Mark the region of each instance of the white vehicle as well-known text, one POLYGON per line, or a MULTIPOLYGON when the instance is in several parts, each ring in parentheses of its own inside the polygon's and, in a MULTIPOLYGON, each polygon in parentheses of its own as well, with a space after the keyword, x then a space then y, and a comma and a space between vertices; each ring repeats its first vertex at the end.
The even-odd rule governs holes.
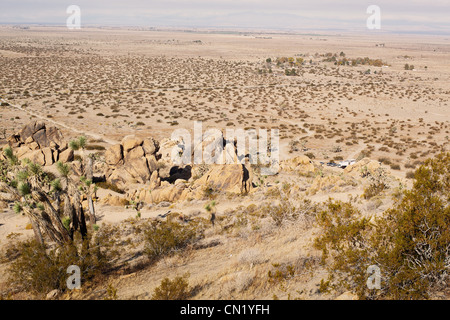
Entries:
POLYGON ((352 159, 348 160, 342 161, 338 163, 338 167, 343 169, 355 163, 356 161, 355 159, 352 159))

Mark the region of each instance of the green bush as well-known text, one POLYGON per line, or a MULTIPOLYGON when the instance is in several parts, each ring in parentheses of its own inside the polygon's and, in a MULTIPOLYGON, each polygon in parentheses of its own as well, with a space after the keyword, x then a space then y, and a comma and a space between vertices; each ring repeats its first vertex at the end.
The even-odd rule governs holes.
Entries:
POLYGON ((323 232, 315 241, 315 248, 322 250, 324 262, 330 262, 328 266, 334 286, 342 286, 357 293, 361 299, 427 299, 435 292, 448 288, 450 269, 450 198, 450 153, 445 153, 427 161, 416 170, 413 189, 404 191, 403 197, 396 201, 395 206, 371 222, 348 203, 330 201, 327 208, 317 220, 323 232), (367 288, 367 268, 373 264, 381 269, 381 289, 376 290, 367 288))
POLYGON ((82 283, 86 281, 91 280, 101 275, 108 270, 109 266, 107 255, 93 247, 89 249, 84 246, 82 250, 73 244, 69 244, 56 248, 49 248, 41 245, 34 240, 28 240, 17 244, 16 248, 18 255, 11 264, 8 270, 8 280, 10 287, 23 291, 45 294, 54 289, 58 289, 63 291, 67 288, 66 281, 69 276, 66 269, 71 265, 76 265, 80 267, 82 283))
POLYGON ((171 280, 167 277, 163 279, 158 287, 154 289, 153 294, 151 298, 153 300, 185 300, 189 299, 192 295, 192 290, 189 286, 188 277, 188 273, 182 277, 178 276, 171 280))
POLYGON ((100 279, 112 269, 119 256, 118 244, 119 235, 116 229, 105 226, 97 232, 91 234, 83 241, 79 235, 73 241, 60 246, 43 246, 34 240, 19 241, 11 234, 10 240, 2 253, 2 261, 10 263, 7 273, 9 287, 15 291, 24 291, 36 294, 45 294, 54 289, 65 291, 67 287, 66 282, 69 276, 66 269, 71 265, 79 266, 81 273, 81 284, 88 282, 94 282, 100 279))
POLYGON ((164 256, 172 254, 183 249, 197 240, 202 235, 196 224, 182 225, 180 223, 169 220, 164 222, 158 221, 153 221, 148 224, 147 225, 144 230, 145 248, 144 250, 150 260, 155 261, 164 256))

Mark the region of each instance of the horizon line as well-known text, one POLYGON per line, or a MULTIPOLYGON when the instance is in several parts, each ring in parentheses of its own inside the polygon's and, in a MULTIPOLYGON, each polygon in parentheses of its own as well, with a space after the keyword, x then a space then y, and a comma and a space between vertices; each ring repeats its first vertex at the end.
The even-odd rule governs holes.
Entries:
MULTIPOLYGON (((200 33, 204 32, 213 33, 225 29, 229 32, 243 33, 278 34, 292 34, 316 36, 335 36, 341 33, 350 34, 362 34, 364 27, 358 30, 346 28, 339 28, 327 27, 310 29, 295 27, 255 27, 233 26, 187 26, 153 25, 155 26, 145 25, 111 24, 112 23, 98 24, 91 24, 84 24, 78 31, 88 28, 110 28, 115 29, 134 28, 138 31, 175 31, 200 33), (338 34, 315 34, 318 32, 335 32, 338 34)), ((413 35, 450 36, 450 31, 426 30, 428 31, 414 30, 391 30, 383 30, 369 31, 373 35, 402 35, 406 34, 413 35)), ((27 26, 52 27, 58 27, 65 28, 66 24, 46 22, 0 22, 0 26, 22 27, 27 26)))

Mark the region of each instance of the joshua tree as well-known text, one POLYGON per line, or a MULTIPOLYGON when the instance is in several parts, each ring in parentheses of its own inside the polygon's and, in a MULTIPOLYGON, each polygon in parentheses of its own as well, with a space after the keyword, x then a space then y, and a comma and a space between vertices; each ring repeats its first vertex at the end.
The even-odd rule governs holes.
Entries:
POLYGON ((43 171, 40 165, 34 163, 27 159, 20 161, 14 155, 10 147, 4 149, 5 160, 0 160, 0 196, 8 195, 8 201, 15 201, 14 209, 15 213, 23 213, 29 218, 37 241, 44 246, 44 235, 59 245, 71 242, 75 231, 79 231, 83 239, 86 239, 87 233, 86 223, 77 181, 70 178, 70 169, 68 164, 56 163, 59 175, 55 180, 50 174, 43 171), (61 211, 61 199, 64 203, 63 213, 61 211))
MULTIPOLYGON (((49 196, 52 186, 52 182, 48 174, 43 171, 40 165, 33 163, 27 159, 24 160, 20 163, 14 155, 11 148, 7 148, 3 151, 7 161, 1 161, 0 166, 3 168, 0 172, 0 191, 7 193, 15 203, 14 210, 17 214, 21 212, 28 216, 38 242, 44 244, 43 234, 46 234, 53 241, 59 244, 69 241, 71 237, 68 230, 64 227, 59 214, 49 196)), ((57 182, 53 182, 53 185, 58 189, 57 182)))
POLYGON ((69 147, 75 151, 80 151, 82 159, 82 169, 84 174, 81 178, 82 185, 80 186, 80 190, 83 191, 86 196, 88 203, 91 224, 93 225, 96 223, 95 208, 93 203, 92 194, 96 192, 96 188, 93 184, 93 160, 94 160, 92 155, 87 155, 85 151, 86 147, 86 142, 87 140, 85 136, 81 136, 77 139, 69 142, 69 147))

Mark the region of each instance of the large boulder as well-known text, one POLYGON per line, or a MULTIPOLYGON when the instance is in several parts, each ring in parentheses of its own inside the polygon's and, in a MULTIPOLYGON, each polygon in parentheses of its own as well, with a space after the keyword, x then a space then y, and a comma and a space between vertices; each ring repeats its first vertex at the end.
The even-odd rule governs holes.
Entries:
POLYGON ((197 179, 194 183, 194 187, 202 187, 207 186, 215 190, 226 193, 239 193, 250 192, 252 188, 252 176, 251 171, 241 164, 225 164, 221 165, 211 165, 209 171, 204 174, 201 178, 197 179))
POLYGON ((112 166, 118 165, 118 164, 123 158, 123 146, 120 144, 116 144, 109 148, 105 153, 105 162, 109 165, 114 165, 112 166))
POLYGON ((184 179, 178 179, 171 183, 167 181, 161 181, 156 171, 152 173, 150 185, 140 189, 130 191, 128 195, 131 199, 139 200, 148 203, 173 202, 185 200, 197 200, 205 198, 205 189, 210 188, 216 192, 223 194, 239 194, 252 191, 252 173, 243 165, 237 164, 225 165, 211 165, 209 170, 200 178, 191 183, 184 179))
POLYGON ((174 184, 167 184, 162 186, 147 193, 144 199, 145 202, 151 203, 170 202, 174 202, 179 200, 186 186, 184 183, 178 183, 174 184))
POLYGON ((12 135, 8 140, 9 145, 14 148, 15 155, 21 160, 27 158, 34 162, 47 166, 51 165, 55 162, 59 160, 63 162, 73 161, 73 151, 63 152, 68 150, 67 143, 63 140, 63 136, 60 130, 54 126, 50 126, 43 121, 32 121, 26 125, 17 133, 12 135), (64 152, 64 157, 59 155, 64 152))
POLYGON ((58 160, 64 163, 66 162, 70 162, 74 160, 74 152, 72 149, 68 148, 60 153, 58 157, 58 160))
POLYGON ((130 160, 125 163, 124 169, 139 183, 145 183, 150 179, 151 173, 148 168, 147 161, 145 157, 138 157, 140 158, 135 158, 130 160))
POLYGON ((124 137, 121 142, 121 143, 123 147, 124 155, 125 155, 131 150, 137 147, 138 146, 142 145, 143 141, 142 139, 137 137, 133 135, 129 135, 129 136, 124 137))
POLYGON ((50 126, 43 121, 36 120, 29 123, 23 127, 19 134, 20 140, 25 143, 29 143, 31 142, 30 138, 38 144, 40 148, 51 147, 52 141, 54 146, 62 150, 65 143, 62 134, 58 128, 54 126, 50 126))
POLYGON ((299 156, 289 159, 290 160, 281 161, 280 166, 282 170, 286 172, 290 172, 294 171, 299 173, 306 174, 312 172, 314 172, 315 168, 314 164, 312 160, 306 156, 302 155, 303 156, 299 156))
POLYGON ((51 165, 55 162, 53 156, 53 151, 50 147, 46 147, 42 149, 43 156, 44 154, 45 165, 51 165))
POLYGON ((159 149, 159 143, 155 140, 153 138, 143 139, 142 149, 143 147, 145 154, 149 154, 154 155, 159 149))
POLYGON ((145 154, 144 149, 140 146, 136 146, 136 147, 132 149, 128 152, 127 153, 125 157, 125 163, 130 162, 136 159, 145 158, 145 154))
POLYGON ((40 150, 33 150, 35 151, 30 151, 30 152, 23 155, 20 159, 24 159, 26 158, 30 160, 32 162, 40 165, 43 166, 46 164, 45 159, 45 157, 42 151, 40 150))
POLYGON ((20 139, 23 141, 24 141, 28 138, 33 136, 34 134, 40 130, 45 128, 45 122, 41 121, 32 121, 23 127, 19 134, 20 139))
POLYGON ((108 166, 105 176, 108 181, 115 184, 120 188, 124 189, 133 184, 144 184, 148 183, 153 171, 158 169, 157 161, 155 156, 158 149, 158 145, 152 138, 144 139, 131 135, 130 135, 123 138, 120 144, 112 145, 105 153, 105 162, 108 166))
POLYGON ((381 166, 381 165, 378 161, 369 159, 370 158, 364 158, 351 165, 346 167, 344 170, 345 173, 354 176, 360 176, 365 172, 370 174, 374 174, 381 166))
POLYGON ((127 184, 134 184, 138 182, 136 178, 133 176, 122 166, 112 171, 112 173, 107 177, 107 181, 113 184, 122 189, 124 189, 125 188, 127 184))
POLYGON ((15 150, 15 154, 19 159, 23 157, 25 154, 29 153, 33 150, 35 150, 26 145, 22 145, 15 150))
POLYGON ((99 201, 100 203, 109 205, 114 206, 125 206, 129 204, 129 201, 123 197, 122 197, 118 195, 112 195, 110 192, 108 195, 103 198, 99 201))
POLYGON ((44 128, 40 130, 33 134, 32 138, 39 146, 39 148, 44 148, 49 146, 50 142, 47 136, 45 126, 44 128))

